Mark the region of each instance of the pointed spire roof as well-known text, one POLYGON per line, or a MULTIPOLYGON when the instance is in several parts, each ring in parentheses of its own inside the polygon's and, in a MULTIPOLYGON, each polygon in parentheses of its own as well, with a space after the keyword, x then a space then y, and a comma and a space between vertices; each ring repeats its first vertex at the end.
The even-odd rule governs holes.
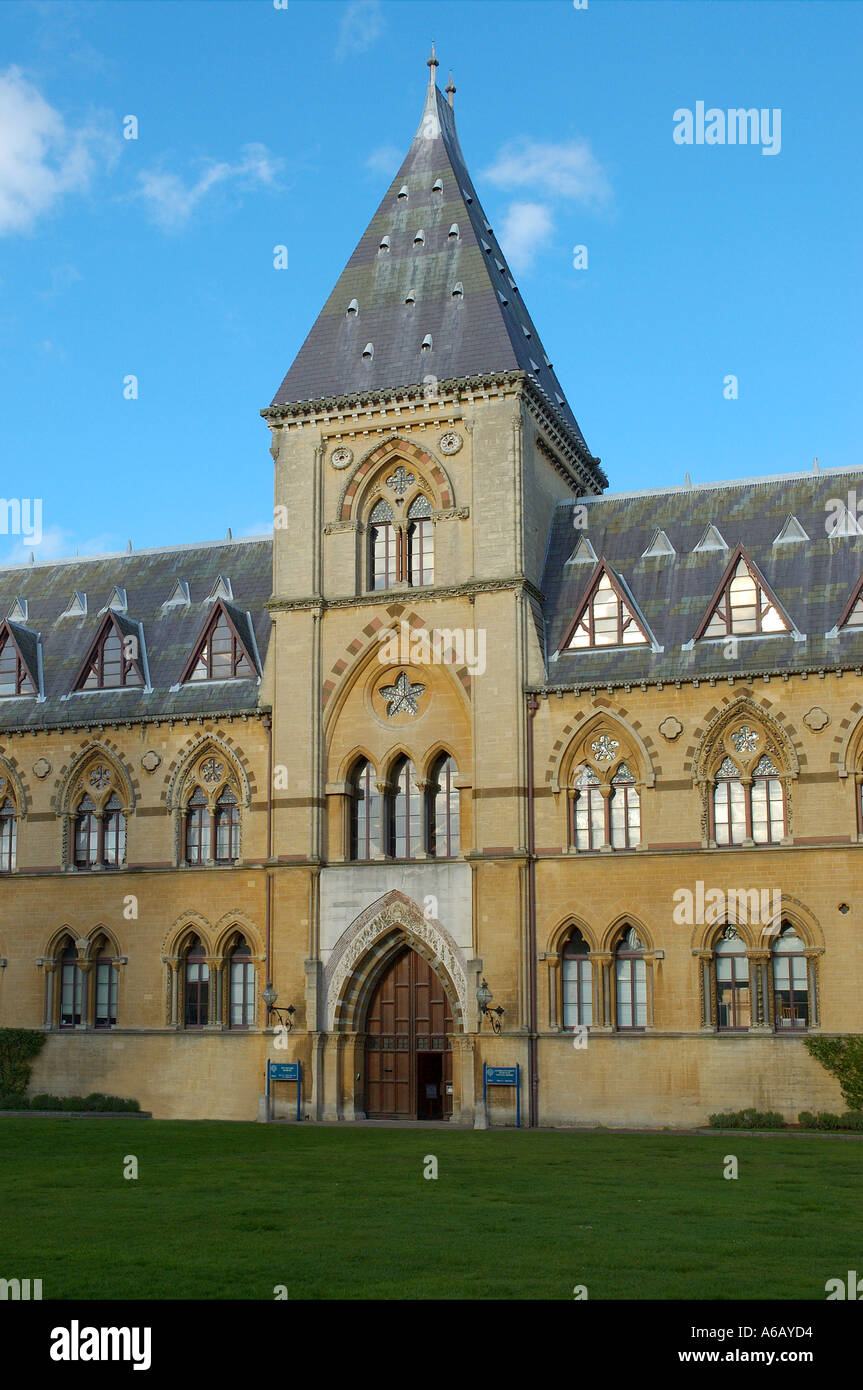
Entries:
MULTIPOLYGON (((583 456, 591 457, 573 413, 477 195, 458 140, 453 109, 436 84, 437 59, 432 48, 429 83, 420 123, 409 151, 271 403, 276 406, 419 384, 430 374, 440 382, 521 369, 533 379, 557 419, 566 426, 583 456), (421 349, 426 335, 431 335, 433 349, 421 349), (453 294, 459 282, 464 293, 453 294)), ((605 484, 596 459, 594 466, 598 480, 605 484)))

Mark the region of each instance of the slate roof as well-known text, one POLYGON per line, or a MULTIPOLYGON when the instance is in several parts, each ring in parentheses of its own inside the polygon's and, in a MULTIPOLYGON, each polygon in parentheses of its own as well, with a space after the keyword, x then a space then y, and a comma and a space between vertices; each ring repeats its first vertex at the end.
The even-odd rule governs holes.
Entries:
POLYGON ((0 568, 0 620, 11 612, 17 596, 28 600, 28 622, 10 623, 25 659, 36 664, 36 634, 40 634, 44 699, 28 696, 0 698, 0 733, 6 731, 176 717, 251 712, 258 708, 259 682, 255 679, 188 683, 173 691, 214 604, 206 600, 220 575, 230 579, 233 600, 224 604, 262 668, 272 623, 266 605, 272 593, 272 538, 264 537, 0 568), (128 609, 115 614, 123 631, 144 632, 144 672, 149 674, 151 690, 131 689, 71 693, 77 675, 106 614, 100 612, 108 602, 116 585, 126 590, 128 609), (165 607, 179 577, 189 584, 190 604, 165 607), (75 590, 87 595, 87 613, 81 616, 62 616, 75 590))
POLYGON ((593 463, 599 487, 607 482, 589 450, 478 198, 459 144, 452 109, 437 87, 432 74, 421 124, 405 159, 273 399, 273 406, 419 384, 431 373, 440 383, 507 370, 524 370, 541 393, 556 419, 565 426, 579 452, 593 463), (432 349, 422 352, 420 344, 430 333, 432 349), (362 357, 367 343, 373 344, 373 358, 362 357), (389 251, 378 249, 383 236, 389 237, 389 251), (419 230, 425 235, 423 245, 413 243, 419 230), (442 193, 432 191, 436 180, 442 180, 442 193), (460 284, 464 295, 453 298, 453 289, 460 284), (458 237, 449 236, 453 223, 458 225, 458 237), (397 196, 404 185, 408 191, 406 199, 397 196), (357 313, 347 313, 356 299, 357 313), (409 290, 416 302, 405 303, 409 290))
POLYGON ((542 581, 547 683, 555 686, 697 679, 701 677, 863 667, 863 628, 831 635, 863 570, 863 535, 829 536, 827 528, 836 511, 827 507, 830 499, 847 499, 850 492, 863 499, 863 471, 847 468, 667 490, 591 497, 559 504, 555 509, 542 581), (738 543, 742 544, 805 641, 788 634, 738 639, 736 659, 725 658, 726 640, 701 640, 687 650, 738 543), (628 589, 662 651, 643 646, 557 652, 597 570, 594 563, 565 564, 581 538, 588 537, 598 558, 607 560, 628 589), (642 558, 657 528, 665 532, 676 553, 666 557, 642 558), (710 522, 716 526, 729 549, 692 552, 710 522), (810 539, 774 544, 789 515, 796 516, 810 539), (586 528, 574 529, 574 507, 586 508, 586 528))

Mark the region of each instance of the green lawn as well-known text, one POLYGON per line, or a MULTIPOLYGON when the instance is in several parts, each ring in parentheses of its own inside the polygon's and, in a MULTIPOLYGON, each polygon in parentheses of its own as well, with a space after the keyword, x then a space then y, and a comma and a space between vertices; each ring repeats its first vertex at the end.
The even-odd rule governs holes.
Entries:
POLYGON ((585 1284, 591 1300, 632 1298, 823 1299, 826 1279, 863 1267, 861 1174, 863 1143, 829 1137, 629 1135, 575 1132, 460 1132, 114 1120, 68 1120, 0 1118, 0 1277, 42 1278, 44 1299, 159 1298, 272 1299, 275 1284, 287 1285, 289 1299, 572 1298, 574 1285, 585 1284), (138 1158, 139 1180, 123 1179, 124 1155, 138 1158), (723 1179, 723 1157, 739 1158, 739 1179, 723 1179), (439 1159, 438 1180, 422 1177, 427 1153, 439 1159))

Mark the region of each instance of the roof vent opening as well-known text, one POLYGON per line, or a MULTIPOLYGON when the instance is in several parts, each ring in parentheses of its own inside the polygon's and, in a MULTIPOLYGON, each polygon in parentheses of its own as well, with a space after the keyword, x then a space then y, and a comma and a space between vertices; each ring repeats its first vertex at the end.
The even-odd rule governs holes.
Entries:
POLYGON ((656 528, 646 549, 642 554, 642 558, 653 557, 666 557, 676 553, 664 530, 656 528))
POLYGON ((456 282, 452 290, 451 295, 452 298, 462 298, 464 294, 463 286, 462 282, 456 282))
POLYGON ((597 559, 596 553, 589 539, 583 537, 579 541, 574 550, 565 564, 595 563, 597 559))
POLYGON ((810 539, 799 521, 794 515, 790 513, 780 531, 774 539, 773 545, 798 542, 810 539))
POLYGON ((441 178, 438 178, 435 182, 432 187, 432 192, 441 193, 443 192, 443 183, 441 178))
POLYGON ((482 238, 480 242, 482 248, 484 252, 489 253, 491 252, 491 246, 482 238))
POLYGON ((422 341, 421 347, 421 351, 430 351, 433 345, 432 334, 426 334, 422 341))
POLYGON ((539 364, 532 358, 530 358, 530 364, 534 372, 538 372, 540 369, 539 364))
POLYGON ((405 299, 405 304, 413 305, 415 302, 415 293, 413 289, 409 289, 407 293, 405 299))
POLYGON ((699 540, 693 548, 693 552, 709 550, 727 550, 728 546, 715 525, 708 523, 705 527, 699 540))
POLYGON ((414 236, 414 245, 423 245, 425 241, 424 229, 419 229, 414 236))
POLYGON ((498 291, 499 298, 502 305, 508 305, 509 301, 502 293, 503 292, 498 291))
POLYGON ((346 316, 356 315, 358 312, 358 303, 355 298, 350 301, 346 312, 346 316))
POLYGON ((448 234, 448 239, 459 239, 460 234, 458 223, 453 223, 450 228, 448 234))
POLYGON ((532 332, 527 326, 522 326, 522 330, 525 337, 529 340, 532 336, 532 332))
POLYGON ((388 235, 383 235, 379 244, 379 251, 390 251, 390 239, 388 235))
POLYGON ((8 616, 11 621, 27 622, 28 618, 29 608, 29 603, 27 599, 17 595, 8 616))
POLYGON ((397 197, 400 200, 407 200, 409 191, 407 185, 404 183, 398 192, 397 197))
POLYGON ((495 258, 495 264, 498 270, 504 274, 505 268, 503 264, 499 259, 495 258))
POLYGON ((363 359, 370 360, 374 357, 374 349, 373 344, 370 342, 365 345, 362 354, 363 359))
POLYGON ((469 205, 471 204, 473 200, 471 195, 469 194, 467 190, 463 188, 462 190, 462 194, 465 202, 469 205))
POLYGON ((88 610, 87 599, 86 593, 79 591, 74 591, 71 599, 61 616, 79 616, 86 615, 88 610))

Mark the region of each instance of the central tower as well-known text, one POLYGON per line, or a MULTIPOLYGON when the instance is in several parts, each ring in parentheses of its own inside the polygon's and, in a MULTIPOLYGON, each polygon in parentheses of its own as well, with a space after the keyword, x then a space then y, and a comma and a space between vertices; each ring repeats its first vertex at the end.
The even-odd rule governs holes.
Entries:
MULTIPOLYGON (((274 683, 273 765, 284 770, 283 789, 274 794, 273 862, 293 866, 273 878, 272 934, 279 990, 303 992, 317 1112, 331 1117, 364 1113, 367 1018, 356 1004, 381 995, 376 986, 406 944, 426 957, 450 1000, 456 1049, 451 1105, 456 1116, 473 1113, 477 985, 482 971, 491 978, 509 1028, 524 1035, 526 1016, 524 683, 543 674, 540 576, 554 504, 605 486, 473 185, 455 132, 452 79, 441 95, 433 50, 425 105, 409 151, 264 416, 272 432, 275 469, 274 626, 270 678, 274 683)), ((449 1075, 425 1063, 423 1075, 449 1075)))

